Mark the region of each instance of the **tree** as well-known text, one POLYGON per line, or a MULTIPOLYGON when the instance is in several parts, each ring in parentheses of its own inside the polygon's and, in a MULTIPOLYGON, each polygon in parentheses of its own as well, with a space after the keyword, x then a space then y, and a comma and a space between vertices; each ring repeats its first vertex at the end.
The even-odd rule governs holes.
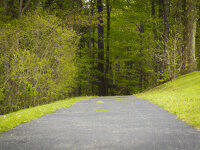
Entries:
POLYGON ((40 0, 36 0, 35 5, 36 9, 39 10, 40 8, 40 0))
POLYGON ((2 0, 2 5, 5 10, 4 13, 4 15, 7 15, 8 4, 8 0, 2 0))
POLYGON ((20 0, 19 4, 20 2, 19 9, 19 17, 21 17, 25 10, 28 8, 31 1, 32 0, 27 0, 29 1, 25 2, 25 5, 24 2, 25 1, 21 0, 20 0), (24 4, 24 6, 22 5, 24 4))
POLYGON ((196 38, 197 36, 196 41, 196 55, 198 67, 198 70, 200 70, 200 1, 198 2, 197 3, 197 9, 198 11, 197 12, 199 17, 197 23, 197 33, 196 31, 197 35, 196 38))
POLYGON ((108 73, 109 75, 110 63, 109 57, 110 53, 109 55, 110 51, 110 20, 111 10, 110 1, 108 0, 106 0, 107 20, 107 39, 106 39, 107 41, 106 46, 107 44, 106 49, 106 65, 105 70, 106 78, 105 76, 106 82, 105 81, 106 86, 105 84, 105 89, 106 95, 108 94, 109 78, 109 77, 108 73))
POLYGON ((99 72, 98 76, 99 84, 98 82, 99 95, 105 95, 106 91, 105 90, 105 83, 104 66, 104 40, 103 42, 104 38, 104 33, 103 16, 103 7, 102 0, 97 0, 98 16, 99 23, 98 24, 98 68, 99 72))
POLYGON ((162 70, 165 71, 166 67, 167 69, 168 57, 168 47, 169 31, 169 16, 168 5, 167 0, 163 0, 164 17, 164 36, 163 34, 164 40, 164 48, 163 57, 162 66, 162 70))
POLYGON ((185 15, 184 22, 184 26, 183 41, 184 45, 183 50, 183 61, 182 72, 185 73, 191 72, 195 70, 196 70, 197 66, 196 59, 195 51, 196 51, 195 45, 196 29, 197 11, 196 7, 197 1, 198 0, 183 0, 184 12, 184 17, 185 15))
POLYGON ((88 81, 87 86, 87 95, 90 95, 90 72, 91 58, 91 51, 92 37, 91 38, 92 34, 91 36, 92 32, 92 22, 93 8, 93 2, 94 1, 90 0, 90 13, 89 11, 90 16, 89 14, 90 18, 88 19, 90 19, 89 24, 89 39, 88 54, 88 60, 89 58, 88 63, 89 69, 87 70, 89 70, 88 72, 87 83, 88 81))

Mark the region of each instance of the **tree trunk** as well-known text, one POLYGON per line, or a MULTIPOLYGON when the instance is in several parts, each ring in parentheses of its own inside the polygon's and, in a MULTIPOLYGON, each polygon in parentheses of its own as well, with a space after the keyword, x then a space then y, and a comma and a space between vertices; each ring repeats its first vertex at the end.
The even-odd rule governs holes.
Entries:
MULTIPOLYGON (((200 16, 197 21, 197 29, 196 34, 197 32, 196 41, 196 53, 197 65, 197 69, 200 70, 200 16)), ((199 17, 200 15, 200 2, 198 2, 197 5, 198 13, 197 11, 199 17)))
MULTIPOLYGON (((163 48, 160 48, 161 47, 163 47, 162 40, 163 42, 163 34, 160 33, 163 33, 163 0, 158 0, 159 10, 158 14, 159 20, 159 25, 158 34, 159 44, 161 45, 159 45, 159 57, 161 57, 163 51, 160 50, 163 48)), ((162 60, 158 59, 158 72, 162 72, 162 60)), ((158 78, 160 79, 162 78, 161 74, 158 74, 158 78)))
POLYGON ((151 0, 151 2, 152 8, 151 6, 152 10, 152 16, 156 15, 155 14, 155 0, 151 0))
POLYGON ((31 1, 32 0, 28 0, 25 4, 23 8, 23 0, 20 0, 19 11, 19 17, 21 17, 23 13, 28 7, 31 1))
POLYGON ((91 45, 92 39, 91 38, 92 26, 91 22, 92 20, 91 19, 93 11, 92 8, 93 10, 93 4, 92 0, 90 0, 90 20, 89 24, 90 22, 89 31, 89 42, 88 57, 88 64, 89 68, 88 69, 87 84, 87 96, 91 95, 90 94, 90 61, 91 57, 90 59, 91 55, 91 45))
POLYGON ((105 72, 106 76, 105 89, 106 87, 105 92, 106 90, 106 95, 108 95, 109 78, 108 77, 110 64, 108 63, 110 63, 109 59, 110 45, 110 10, 111 12, 110 7, 109 0, 106 0, 107 14, 107 40, 106 55, 106 68, 105 72))
POLYGON ((182 37, 182 24, 181 20, 182 12, 182 0, 175 0, 174 5, 175 6, 177 6, 171 9, 173 9, 172 11, 174 12, 173 16, 174 26, 172 35, 173 39, 172 42, 173 40, 173 47, 171 55, 171 60, 170 62, 172 67, 171 68, 171 73, 170 78, 172 79, 176 78, 176 74, 178 67, 181 63, 180 63, 179 59, 181 56, 182 40, 181 35, 182 37))
POLYGON ((35 2, 35 6, 38 11, 40 10, 40 0, 38 0, 35 2))
MULTIPOLYGON (((92 70, 95 70, 95 53, 96 55, 95 46, 95 26, 93 23, 92 30, 92 40, 91 38, 92 42, 92 49, 93 47, 92 54, 92 70)), ((92 83, 92 92, 94 95, 98 95, 96 93, 95 87, 96 83, 94 80, 92 83)), ((94 16, 94 7, 95 1, 93 4, 92 12, 92 16, 94 16)), ((96 78, 96 76, 93 72, 93 78, 97 79, 96 78)))
POLYGON ((22 14, 23 4, 23 0, 20 0, 19 4, 20 2, 19 7, 19 16, 20 18, 22 14))
MULTIPOLYGON (((151 9, 152 7, 151 12, 153 19, 155 19, 155 0, 151 0, 151 5, 152 5, 151 9)), ((154 40, 157 40, 157 36, 156 25, 154 21, 153 26, 154 40)))
POLYGON ((167 0, 163 0, 163 4, 164 16, 164 49, 163 56, 162 67, 162 71, 165 71, 166 67, 167 69, 168 57, 168 47, 169 31, 169 14, 167 0))
POLYGON ((99 95, 105 95, 106 91, 105 93, 105 83, 104 66, 104 41, 103 43, 104 36, 103 19, 103 7, 102 0, 97 0, 98 16, 99 23, 98 26, 98 67, 99 73, 98 77, 99 81, 98 85, 99 95))
POLYGON ((159 18, 162 18, 163 16, 163 0, 159 0, 159 18))
MULTIPOLYGON (((155 70, 155 76, 157 77, 149 77, 152 78, 154 81, 150 84, 153 86, 155 86, 157 82, 157 80, 156 82, 157 78, 160 78, 159 73, 161 64, 160 61, 157 56, 161 54, 157 53, 157 51, 159 48, 158 43, 157 45, 158 40, 161 40, 161 37, 159 37, 159 30, 161 30, 161 28, 160 26, 157 30, 156 26, 157 28, 156 24, 158 23, 156 19, 157 19, 156 12, 156 4, 157 4, 155 0, 151 0, 151 14, 154 21, 153 24, 153 30, 152 28, 154 35, 154 41, 156 50, 154 54, 152 68, 153 69, 155 70)), ((159 9, 160 11, 161 9, 161 8, 160 6, 159 9)), ((159 7, 160 5, 163 3, 159 4, 159 7)), ((159 14, 160 16, 160 13, 158 10, 159 14)))
POLYGON ((144 56, 143 51, 144 50, 143 46, 144 48, 143 43, 143 34, 145 30, 144 25, 144 23, 142 22, 140 22, 140 43, 141 47, 140 50, 140 54, 139 54, 142 59, 141 60, 139 63, 139 87, 142 92, 143 88, 143 86, 144 84, 143 85, 144 76, 143 61, 143 54, 144 56))
POLYGON ((2 4, 5 10, 4 13, 4 15, 7 15, 8 4, 8 0, 2 0, 2 4))
POLYGON ((197 12, 196 7, 197 1, 195 0, 183 0, 183 4, 185 12, 184 17, 185 15, 184 24, 184 31, 183 38, 184 42, 183 53, 183 61, 182 72, 183 74, 191 72, 196 70, 197 66, 195 55, 195 44, 196 28, 196 24, 197 12))

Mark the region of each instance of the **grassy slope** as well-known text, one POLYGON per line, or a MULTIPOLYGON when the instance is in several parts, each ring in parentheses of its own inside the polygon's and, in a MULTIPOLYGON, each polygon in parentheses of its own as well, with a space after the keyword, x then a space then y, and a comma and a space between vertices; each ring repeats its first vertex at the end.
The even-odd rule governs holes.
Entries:
POLYGON ((182 76, 179 77, 174 80, 157 87, 151 90, 135 95, 138 97, 149 100, 158 105, 162 107, 172 113, 177 115, 178 118, 200 129, 200 71, 196 72, 198 71, 182 76))
POLYGON ((50 113, 54 112, 59 109, 64 107, 68 107, 75 103, 80 101, 83 100, 87 100, 93 98, 91 97, 75 97, 77 98, 72 98, 60 101, 55 102, 50 104, 38 106, 32 108, 20 110, 19 111, 4 115, 0 115, 0 133, 11 129, 18 125, 22 123, 28 122, 34 119, 42 116, 48 113, 50 113))

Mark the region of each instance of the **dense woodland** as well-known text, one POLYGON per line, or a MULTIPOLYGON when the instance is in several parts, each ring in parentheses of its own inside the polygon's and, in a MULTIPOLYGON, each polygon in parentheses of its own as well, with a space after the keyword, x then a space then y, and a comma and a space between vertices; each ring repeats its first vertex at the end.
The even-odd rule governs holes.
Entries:
POLYGON ((2 0, 0 6, 0 114, 4 114, 10 112, 29 107, 52 102, 58 100, 71 96, 88 95, 127 95, 140 92, 153 87, 170 80, 180 75, 185 74, 200 69, 200 2, 197 0, 62 0, 2 0))

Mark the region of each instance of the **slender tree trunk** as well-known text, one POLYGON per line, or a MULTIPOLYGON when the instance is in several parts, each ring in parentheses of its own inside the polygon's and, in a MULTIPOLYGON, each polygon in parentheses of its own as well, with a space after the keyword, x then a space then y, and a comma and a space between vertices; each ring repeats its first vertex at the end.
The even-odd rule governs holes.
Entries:
MULTIPOLYGON (((163 0, 160 0, 158 1, 159 9, 158 15, 159 19, 159 27, 158 32, 159 30, 158 34, 159 44, 159 56, 160 58, 162 54, 163 56, 163 51, 161 51, 163 47, 162 40, 163 42, 163 34, 160 33, 163 33, 163 0)), ((158 63, 158 71, 161 72, 162 72, 162 62, 159 58, 158 63)), ((161 74, 158 74, 159 77, 157 77, 161 79, 162 78, 161 74)))
POLYGON ((159 0, 159 18, 163 18, 163 0, 159 0))
MULTIPOLYGON (((159 64, 160 66, 159 61, 156 57, 156 55, 158 55, 156 52, 154 55, 154 60, 153 61, 155 62, 153 67, 157 76, 158 73, 159 71, 159 64)), ((151 0, 151 9, 152 7, 151 12, 151 13, 154 21, 156 17, 155 16, 155 0, 151 0)), ((154 38, 155 44, 157 42, 158 38, 156 26, 156 24, 157 23, 153 22, 153 28, 154 38)), ((156 83, 156 79, 153 83, 154 85, 156 83)), ((157 44, 156 47, 157 48, 158 48, 157 44)))
POLYGON ((2 4, 5 10, 4 13, 4 15, 7 15, 8 4, 8 0, 2 0, 2 4))
POLYGON ((23 13, 28 7, 31 1, 32 0, 28 0, 25 4, 23 8, 23 0, 20 0, 19 9, 19 17, 21 17, 23 13))
MULTIPOLYGON (((155 19, 155 0, 151 0, 152 10, 151 9, 153 19, 155 19)), ((153 27, 154 39, 157 40, 157 34, 156 27, 155 23, 153 23, 153 27)))
MULTIPOLYGON (((144 76, 143 61, 143 59, 140 60, 142 61, 139 63, 139 87, 142 92, 143 89, 143 87, 144 83, 143 85, 144 76)), ((140 46, 141 44, 140 53, 140 54, 141 59, 143 56, 143 49, 144 51, 143 44, 143 35, 145 28, 144 30, 144 25, 142 21, 140 24, 140 46)))
POLYGON ((174 6, 177 6, 172 9, 175 10, 173 15, 174 15, 174 19, 173 17, 174 22, 174 26, 172 35, 173 39, 173 50, 171 56, 172 54, 171 59, 172 69, 171 69, 172 71, 170 77, 172 79, 174 79, 176 76, 176 71, 178 67, 179 64, 181 64, 179 61, 179 59, 181 55, 181 49, 182 41, 180 36, 182 35, 182 26, 181 22, 182 8, 182 0, 176 0, 174 4, 176 5, 174 6))
POLYGON ((111 11, 110 13, 111 10, 109 2, 109 0, 106 0, 107 14, 107 40, 106 55, 106 68, 105 72, 106 76, 105 89, 106 87, 105 92, 106 90, 106 95, 108 95, 109 78, 108 78, 110 63, 109 57, 110 47, 110 15, 111 11))
POLYGON ((22 14, 23 4, 23 0, 20 0, 19 5, 19 16, 20 18, 22 14))
POLYGON ((8 0, 2 0, 2 4, 5 9, 9 8, 8 7, 8 0))
POLYGON ((155 0, 151 0, 151 2, 152 8, 151 6, 152 10, 152 16, 156 15, 155 14, 155 0))
POLYGON ((93 5, 92 7, 93 3, 92 0, 90 0, 90 19, 89 34, 89 42, 88 57, 88 64, 89 68, 88 69, 87 84, 87 93, 88 97, 90 94, 90 65, 91 61, 90 63, 91 55, 91 45, 92 39, 91 38, 92 26, 91 22, 92 20, 91 16, 92 18, 92 12, 93 14, 92 10, 93 12, 92 8, 93 10, 93 5))
POLYGON ((18 17, 17 14, 15 7, 15 0, 10 0, 9 5, 9 13, 10 13, 12 18, 17 18, 18 17))
MULTIPOLYGON (((95 53, 96 55, 95 46, 95 26, 93 23, 92 30, 92 45, 93 49, 92 52, 92 70, 95 70, 95 53)), ((96 83, 94 80, 92 83, 92 93, 96 95, 95 87, 96 83)), ((94 14, 94 7, 95 1, 93 4, 92 13, 92 17, 94 14)), ((96 76, 97 75, 93 74, 93 78, 96 78, 96 76)))
POLYGON ((35 6, 38 11, 40 10, 40 0, 38 0, 35 2, 35 6))
POLYGON ((99 81, 98 85, 99 95, 105 95, 106 91, 105 93, 105 83, 104 66, 104 41, 103 43, 104 36, 103 19, 103 7, 102 0, 97 0, 98 16, 99 14, 98 18, 99 22, 98 27, 98 64, 99 76, 98 74, 99 78, 98 77, 99 81))
POLYGON ((163 55, 162 68, 163 72, 167 67, 168 59, 168 48, 169 32, 169 18, 168 3, 167 5, 168 0, 163 0, 164 17, 164 50, 163 55))
POLYGON ((197 2, 197 9, 198 11, 197 12, 199 17, 197 21, 197 28, 195 29, 197 29, 196 33, 197 31, 196 42, 196 51, 197 65, 197 69, 200 70, 200 2, 197 2))
POLYGON ((184 31, 183 38, 184 42, 183 53, 183 60, 182 73, 188 73, 196 70, 197 69, 197 65, 195 55, 195 45, 196 27, 197 12, 196 8, 197 0, 183 0, 183 6, 185 11, 184 16, 185 16, 184 23, 184 31))

